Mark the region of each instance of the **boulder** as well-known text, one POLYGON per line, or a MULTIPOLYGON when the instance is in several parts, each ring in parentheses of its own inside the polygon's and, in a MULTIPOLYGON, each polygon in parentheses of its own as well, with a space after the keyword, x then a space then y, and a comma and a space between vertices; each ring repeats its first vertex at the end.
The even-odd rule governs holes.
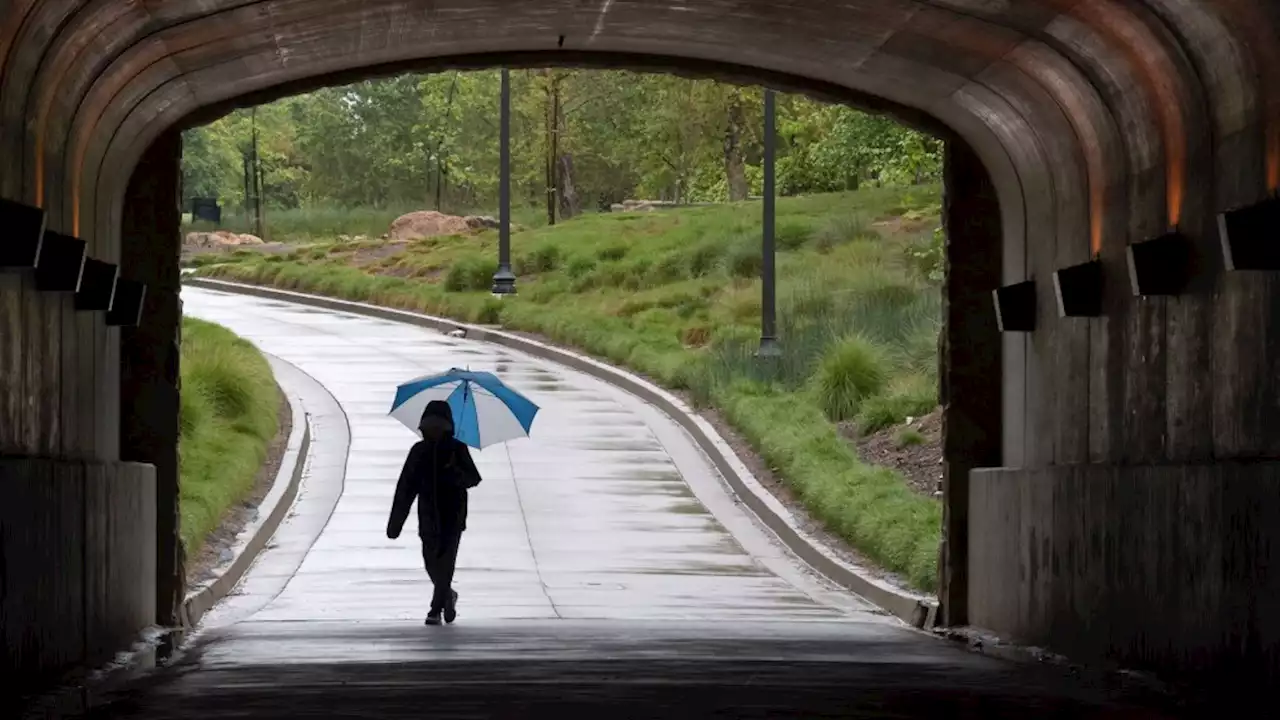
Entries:
POLYGON ((469 228, 478 230, 483 229, 499 229, 501 223, 496 219, 489 216, 465 216, 464 220, 469 228))
POLYGON ((394 242, 405 242, 428 237, 465 233, 472 229, 466 218, 448 215, 434 211, 417 211, 399 217, 391 224, 388 234, 390 240, 394 242))

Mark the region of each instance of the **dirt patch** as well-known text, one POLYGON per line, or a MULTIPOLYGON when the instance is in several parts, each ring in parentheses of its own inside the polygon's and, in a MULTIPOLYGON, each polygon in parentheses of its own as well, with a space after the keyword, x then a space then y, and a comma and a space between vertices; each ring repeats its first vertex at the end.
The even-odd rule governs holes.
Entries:
POLYGON ((877 466, 892 468, 902 474, 910 488, 921 495, 933 497, 941 488, 943 470, 941 441, 942 431, 942 412, 940 408, 927 415, 864 437, 859 437, 855 428, 848 425, 841 425, 841 432, 850 442, 864 461, 877 466))
POLYGON ((355 267, 365 267, 402 253, 408 246, 408 242, 387 242, 386 244, 373 247, 361 247, 346 257, 355 267))
POLYGON ((920 232, 937 226, 937 220, 925 218, 907 218, 900 216, 893 216, 873 222, 871 226, 885 236, 913 235, 920 232))
POLYGON ((211 571, 231 560, 231 548, 240 532, 253 520, 264 497, 269 492, 280 469, 292 430, 293 419, 290 405, 284 394, 278 390, 280 407, 279 414, 279 430, 269 445, 266 461, 259 471, 252 489, 244 501, 230 509, 220 525, 206 539, 204 545, 194 559, 188 561, 186 576, 187 587, 192 587, 211 578, 211 571))
POLYGON ((272 255, 283 254, 299 248, 284 243, 272 242, 259 245, 225 246, 212 246, 208 247, 186 246, 182 248, 180 261, 185 264, 197 257, 208 255, 230 255, 238 251, 246 251, 272 255))

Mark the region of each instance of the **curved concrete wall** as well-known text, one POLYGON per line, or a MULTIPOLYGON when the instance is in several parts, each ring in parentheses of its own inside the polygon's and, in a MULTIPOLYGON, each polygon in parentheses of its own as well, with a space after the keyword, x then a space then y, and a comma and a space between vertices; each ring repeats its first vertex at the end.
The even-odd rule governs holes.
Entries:
POLYGON ((14 700, 18 692, 28 692, 87 662, 103 664, 135 641, 139 631, 154 621, 155 548, 155 472, 149 465, 125 463, 95 463, 0 459, 0 582, 0 672, 9 679, 0 701, 14 700))
MULTIPOLYGON (((969 228, 949 249, 948 432, 969 442, 948 441, 948 520, 943 601, 951 622, 975 621, 1024 637, 1030 630, 979 604, 988 594, 963 572, 968 535, 1008 521, 968 502, 967 468, 994 465, 1031 470, 1080 465, 1172 465, 1277 456, 1280 386, 1280 288, 1269 274, 1224 274, 1213 219, 1223 209, 1257 201, 1280 184, 1280 4, 1266 0, 884 0, 843 4, 814 0, 203 0, 140 3, 117 0, 13 0, 0 18, 0 156, 22 159, 0 171, 0 196, 43 206, 53 228, 82 236, 95 257, 122 264, 124 275, 152 283, 165 322, 123 341, 97 317, 74 314, 67 298, 35 293, 27 278, 0 274, 0 452, 111 461, 121 456, 120 404, 145 391, 158 408, 173 405, 160 391, 119 386, 120 364, 138 369, 172 355, 176 221, 166 195, 178 127, 249 98, 261 99, 323 81, 453 62, 576 63, 644 66, 657 61, 819 91, 946 130, 967 165, 948 176, 971 179, 983 189, 949 187, 948 226, 969 228), (1172 298, 1133 298, 1126 281, 1125 247, 1177 225, 1199 251, 1192 293, 1172 298), (1057 319, 1051 273, 1101 256, 1108 286, 1104 318, 1057 319), (971 322, 992 277, 1001 283, 1036 280, 1036 332, 997 336, 989 324, 971 322), (964 341, 1001 348, 966 360, 964 341)), ((173 483, 171 458, 152 459, 172 428, 148 425, 146 410, 124 419, 128 459, 160 462, 159 492, 173 483), (148 449, 129 445, 129 434, 153 437, 148 449)), ((979 554, 984 582, 1017 577, 1011 560, 979 554)), ((161 498, 160 518, 171 517, 170 498, 161 498)))

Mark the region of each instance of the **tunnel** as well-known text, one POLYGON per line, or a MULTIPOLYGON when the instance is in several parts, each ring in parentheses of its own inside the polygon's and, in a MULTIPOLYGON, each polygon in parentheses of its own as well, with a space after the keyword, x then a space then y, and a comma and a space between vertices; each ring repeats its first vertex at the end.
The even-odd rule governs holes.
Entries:
POLYGON ((939 625, 976 628, 1089 663, 1114 663, 1180 677, 1278 679, 1280 670, 1280 456, 1280 264, 1269 246, 1280 241, 1280 4, 1267 0, 616 0, 11 0, 0 14, 0 197, 4 199, 0 281, 0 517, 4 528, 0 608, 4 676, 38 684, 73 667, 102 663, 150 627, 179 628, 182 579, 177 531, 180 132, 241 107, 353 79, 450 68, 573 66, 669 71, 790 89, 892 116, 946 140, 944 214, 947 272, 940 358, 945 422, 944 524, 940 548, 939 625), (80 254, 118 270, 115 308, 87 308, 60 275, 23 270, 42 227, 45 252, 80 254))

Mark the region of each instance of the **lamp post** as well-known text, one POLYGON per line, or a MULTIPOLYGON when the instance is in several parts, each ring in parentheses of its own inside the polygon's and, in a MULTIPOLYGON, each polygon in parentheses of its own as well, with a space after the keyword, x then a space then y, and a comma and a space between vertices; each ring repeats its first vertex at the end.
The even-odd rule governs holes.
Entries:
POLYGON ((515 276, 511 270, 510 251, 510 93, 509 70, 504 67, 501 71, 500 133, 500 176, 499 193, 500 215, 499 262, 497 271, 493 278, 492 294, 500 296, 515 294, 515 276))
POLYGON ((781 353, 776 334, 775 191, 775 138, 776 132, 774 91, 766 89, 764 93, 764 158, 762 239, 762 301, 761 334, 758 357, 778 357, 781 353))

